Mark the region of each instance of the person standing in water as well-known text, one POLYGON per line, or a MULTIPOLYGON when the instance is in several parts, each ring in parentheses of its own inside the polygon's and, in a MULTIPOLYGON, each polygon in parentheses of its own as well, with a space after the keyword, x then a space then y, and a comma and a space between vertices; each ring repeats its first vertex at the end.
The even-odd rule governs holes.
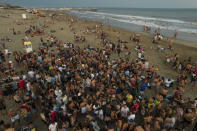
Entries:
POLYGON ((176 38, 178 34, 178 30, 175 30, 174 33, 174 38, 176 38))

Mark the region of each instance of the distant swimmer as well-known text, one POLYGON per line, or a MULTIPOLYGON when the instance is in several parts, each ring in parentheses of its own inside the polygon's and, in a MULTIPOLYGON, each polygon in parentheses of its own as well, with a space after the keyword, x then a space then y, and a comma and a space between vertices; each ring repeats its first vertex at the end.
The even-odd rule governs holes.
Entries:
POLYGON ((175 30, 174 33, 174 38, 176 38, 178 34, 178 30, 175 30))

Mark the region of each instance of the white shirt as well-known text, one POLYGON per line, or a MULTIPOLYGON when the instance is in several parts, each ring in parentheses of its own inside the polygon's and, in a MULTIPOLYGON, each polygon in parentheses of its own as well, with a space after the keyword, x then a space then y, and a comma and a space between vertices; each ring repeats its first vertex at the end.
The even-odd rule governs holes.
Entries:
POLYGON ((62 91, 60 90, 55 90, 55 94, 57 97, 61 97, 62 95, 62 91))
POLYGON ((94 74, 91 74, 91 78, 93 79, 94 78, 94 74))
POLYGON ((97 122, 93 122, 92 120, 91 124, 93 127, 95 131, 100 131, 100 127, 98 126, 97 122))
POLYGON ((28 42, 29 38, 26 36, 25 37, 25 38, 28 42))
POLYGON ((66 107, 67 106, 63 105, 61 107, 65 113, 66 110, 66 107))
POLYGON ((30 78, 34 78, 34 72, 33 71, 29 71, 28 74, 30 78))
POLYGON ((148 69, 149 67, 149 62, 145 62, 145 68, 148 69))
POLYGON ((195 104, 194 102, 195 107, 197 107, 197 100, 195 100, 195 104))
POLYGON ((172 120, 171 127, 175 127, 174 126, 176 122, 176 121, 175 117, 172 117, 172 120))
POLYGON ((55 122, 54 124, 50 124, 49 127, 49 131, 57 131, 57 123, 55 122))
POLYGON ((122 107, 121 109, 121 113, 122 117, 127 117, 128 111, 129 113, 129 108, 127 107, 122 107))
POLYGON ((102 121, 104 119, 103 112, 102 108, 100 111, 99 109, 98 115, 99 113, 99 117, 102 121))
POLYGON ((29 81, 26 85, 28 91, 31 91, 30 87, 30 83, 29 81))
POLYGON ((64 48, 68 48, 70 47, 66 44, 64 44, 64 48))
POLYGON ((91 83, 91 80, 90 79, 86 79, 86 87, 90 87, 91 83))
POLYGON ((167 86, 165 87, 170 87, 171 81, 166 80, 165 85, 167 86))
POLYGON ((128 120, 134 120, 135 118, 135 114, 132 114, 128 116, 128 120))
POLYGON ((171 122, 169 123, 165 123, 165 126, 168 127, 174 127, 176 120, 173 116, 171 119, 171 122))
POLYGON ((61 73, 63 71, 63 67, 60 67, 58 68, 61 73))
POLYGON ((141 58, 142 54, 140 53, 138 53, 138 58, 141 58))
POLYGON ((170 62, 170 58, 167 58, 166 62, 167 61, 168 64, 170 62))
POLYGON ((13 80, 16 81, 14 80, 19 80, 20 79, 19 76, 12 77, 13 80))
POLYGON ((170 84, 174 82, 174 80, 172 79, 168 80, 167 78, 165 81, 165 85, 168 87, 170 87, 170 84))
POLYGON ((56 99, 57 103, 62 104, 62 100, 61 97, 56 97, 56 99))
POLYGON ((39 79, 40 77, 40 75, 38 74, 36 74, 36 79, 39 79))
POLYGON ((9 49, 5 49, 5 54, 7 55, 9 51, 7 50, 9 49))
POLYGON ((23 75, 23 80, 26 80, 27 76, 26 78, 26 75, 23 75))
POLYGON ((86 113, 87 109, 86 111, 86 106, 85 106, 81 108, 81 112, 82 114, 86 113))

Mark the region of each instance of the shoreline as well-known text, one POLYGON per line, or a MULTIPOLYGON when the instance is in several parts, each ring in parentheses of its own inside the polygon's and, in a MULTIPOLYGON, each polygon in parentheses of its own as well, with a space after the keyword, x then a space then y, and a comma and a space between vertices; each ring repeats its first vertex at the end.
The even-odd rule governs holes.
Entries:
MULTIPOLYGON (((159 13, 157 17, 146 16, 144 15, 135 15, 130 12, 131 14, 118 13, 119 11, 119 9, 118 8, 117 11, 113 11, 113 13, 108 13, 110 12, 110 7, 108 12, 106 8, 106 11, 101 8, 100 8, 98 12, 82 12, 82 13, 77 11, 75 12, 69 12, 69 14, 76 16, 80 18, 84 18, 88 20, 99 21, 105 24, 117 27, 121 27, 120 28, 129 30, 133 32, 143 32, 143 27, 144 25, 152 28, 151 29, 151 30, 146 33, 150 33, 148 34, 152 35, 154 34, 154 30, 157 30, 160 26, 161 28, 160 29, 161 35, 167 38, 169 38, 173 37, 175 29, 175 27, 172 25, 172 27, 170 26, 165 26, 165 24, 171 24, 167 21, 180 21, 189 25, 190 22, 177 18, 178 19, 175 18, 171 20, 170 18, 165 20, 165 16, 164 18, 159 16, 159 13), (164 25, 157 24, 154 26, 150 25, 153 24, 158 21, 156 20, 157 21, 148 22, 146 25, 146 18, 149 19, 157 19, 162 21, 162 19, 168 23, 163 23, 164 25), (138 21, 138 16, 140 20, 139 22, 141 21, 144 23, 137 23, 134 21, 138 21), (134 17, 135 18, 130 18, 130 17, 134 17), (107 23, 106 21, 107 19, 107 23)), ((185 41, 194 42, 194 43, 197 42, 196 35, 197 34, 192 31, 183 31, 183 29, 186 30, 185 25, 178 25, 176 28, 176 30, 178 30, 178 35, 176 39, 185 40, 185 41)), ((192 29, 196 29, 196 26, 192 28, 192 29)), ((176 22, 172 24, 177 24, 176 22)), ((116 9, 115 7, 114 10, 116 10, 116 9)))
MULTIPOLYGON (((85 19, 86 21, 94 23, 101 23, 105 26, 112 28, 116 28, 117 29, 126 31, 132 33, 136 34, 140 34, 144 36, 146 36, 152 38, 154 37, 149 33, 147 32, 134 31, 131 29, 127 29, 116 26, 111 25, 107 24, 106 24, 103 22, 93 20, 85 19)), ((164 36, 165 40, 167 37, 167 39, 171 39, 175 42, 172 43, 174 44, 182 45, 188 47, 197 48, 197 41, 195 42, 181 39, 177 39, 170 37, 168 37, 164 36)), ((80 20, 85 20, 83 19, 73 15, 66 12, 61 11, 63 10, 56 9, 58 10, 54 10, 58 12, 64 13, 71 16, 76 18, 80 20)), ((53 10, 47 10, 50 11, 55 11, 53 10)), ((44 9, 43 11, 45 11, 44 9)))
MULTIPOLYGON (((89 11, 97 9, 97 10, 100 8, 44 8, 30 7, 26 7, 14 5, 12 5, 8 3, 0 3, 0 8, 3 4, 5 7, 5 5, 9 7, 8 9, 13 9, 22 10, 33 9, 31 8, 39 10, 46 12, 44 11, 52 11, 56 12, 65 13, 67 15, 69 15, 78 19, 83 20, 83 19, 73 15, 66 12, 65 11, 75 10, 82 11, 89 11)), ((93 20, 89 20, 85 19, 87 21, 95 23, 101 23, 106 26, 123 30, 133 33, 139 34, 150 37, 152 38, 153 36, 149 33, 147 32, 135 31, 131 29, 127 29, 116 26, 106 24, 103 22, 101 22, 93 20)), ((188 47, 197 48, 197 41, 195 42, 187 40, 181 39, 177 39, 170 37, 168 37, 164 36, 165 40, 167 37, 167 39, 171 39, 175 42, 172 43, 182 45, 188 47)))
MULTIPOLYGON (((86 21, 94 23, 101 23, 105 26, 112 28, 116 28, 116 29, 125 31, 129 32, 133 34, 140 34, 147 37, 152 38, 154 37, 151 35, 151 34, 147 32, 133 31, 129 29, 126 29, 119 27, 106 24, 105 24, 102 22, 91 20, 89 20, 85 19, 86 21)), ((170 37, 167 39, 171 39, 175 42, 173 44, 181 45, 184 46, 188 47, 197 48, 197 42, 188 41, 188 40, 177 39, 171 38, 170 37)), ((69 14, 65 12, 61 12, 61 10, 55 10, 58 12, 64 13, 68 15, 72 15, 71 16, 76 18, 80 20, 85 20, 81 18, 79 18, 76 16, 69 14)), ((168 38, 166 37, 164 36, 164 38, 168 38)))

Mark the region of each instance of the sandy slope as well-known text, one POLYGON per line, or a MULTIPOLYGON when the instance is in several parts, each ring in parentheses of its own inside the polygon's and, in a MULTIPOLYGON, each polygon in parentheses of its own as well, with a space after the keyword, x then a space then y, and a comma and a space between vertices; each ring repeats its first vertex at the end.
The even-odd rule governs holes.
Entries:
MULTIPOLYGON (((80 20, 74 18, 75 24, 73 25, 74 31, 70 30, 68 22, 72 17, 65 14, 63 15, 60 13, 56 13, 62 15, 57 15, 56 19, 54 22, 54 24, 49 16, 43 18, 41 17, 37 17, 31 14, 27 14, 29 18, 28 20, 22 20, 21 14, 26 11, 20 10, 8 10, 0 9, 0 38, 6 37, 6 36, 12 40, 12 42, 6 43, 6 47, 11 51, 24 51, 23 46, 21 41, 25 36, 24 31, 25 27, 31 25, 36 25, 39 21, 42 25, 45 20, 46 24, 49 27, 45 29, 45 34, 43 38, 52 30, 57 30, 54 34, 59 40, 63 40, 65 42, 73 42, 73 32, 76 32, 77 34, 81 34, 85 35, 87 42, 85 43, 95 47, 99 47, 99 39, 93 33, 85 34, 82 33, 81 30, 86 30, 88 27, 93 28, 97 23, 88 21, 80 20), (19 34, 15 35, 12 34, 12 28, 15 28, 16 32, 20 32, 19 34), (64 30, 60 30, 63 26, 64 30)), ((164 52, 160 52, 156 49, 158 45, 152 44, 152 37, 142 32, 141 36, 142 40, 141 44, 144 46, 146 53, 146 58, 152 65, 156 65, 159 67, 159 71, 160 75, 175 79, 178 73, 169 66, 164 63, 164 58, 166 54, 172 54, 178 53, 182 59, 191 56, 193 61, 197 61, 197 43, 193 43, 179 40, 175 40, 176 43, 173 44, 174 51, 167 50, 164 52)), ((107 33, 111 41, 117 42, 117 38, 128 41, 129 48, 130 48, 132 53, 131 55, 131 59, 135 59, 136 55, 135 50, 134 52, 135 43, 129 40, 129 37, 134 33, 132 32, 113 27, 108 26, 104 26, 103 30, 107 33)), ((188 85, 185 91, 185 96, 189 96, 193 98, 196 97, 197 88, 194 86, 188 85)), ((33 48, 36 49, 39 47, 40 37, 42 36, 36 36, 28 38, 33 42, 33 48)), ((168 43, 164 42, 160 42, 161 47, 167 48, 168 43)), ((38 123, 43 129, 40 130, 46 130, 46 127, 42 125, 42 121, 41 123, 39 118, 38 123)), ((48 14, 52 11, 43 11, 44 14, 48 14)), ((12 101, 9 105, 10 109, 14 104, 12 101)), ((146 94, 152 95, 151 90, 146 94)), ((84 46, 84 44, 77 44, 80 46, 84 46)), ((117 57, 116 53, 113 58, 117 57)), ((9 60, 13 60, 12 56, 9 60)), ((17 69, 21 69, 18 66, 17 69)), ((7 118, 3 116, 5 120, 7 118)))

